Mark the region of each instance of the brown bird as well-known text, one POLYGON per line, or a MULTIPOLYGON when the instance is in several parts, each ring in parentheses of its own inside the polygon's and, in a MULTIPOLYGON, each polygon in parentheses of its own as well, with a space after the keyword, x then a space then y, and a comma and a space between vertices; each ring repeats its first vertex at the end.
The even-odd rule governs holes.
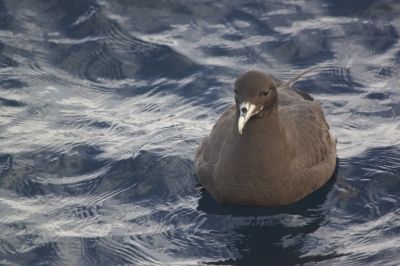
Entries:
POLYGON ((320 105, 309 95, 291 88, 292 84, 311 69, 299 75, 288 82, 282 83, 271 75, 256 71, 247 72, 236 80, 234 87, 236 105, 229 107, 217 121, 208 137, 206 137, 198 149, 195 158, 195 172, 204 188, 218 201, 224 204, 270 206, 279 206, 292 203, 305 197, 328 181, 334 172, 336 161, 336 140, 329 132, 329 128, 320 105))

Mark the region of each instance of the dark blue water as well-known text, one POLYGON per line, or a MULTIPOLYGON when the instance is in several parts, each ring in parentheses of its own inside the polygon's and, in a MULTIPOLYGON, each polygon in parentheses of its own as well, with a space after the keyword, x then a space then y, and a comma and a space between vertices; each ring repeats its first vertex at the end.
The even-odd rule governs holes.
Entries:
POLYGON ((400 260, 400 5, 399 0, 251 1, 244 0, 204 1, 185 0, 95 1, 9 1, 0 1, 0 264, 7 265, 327 265, 398 265, 400 260), (208 133, 216 119, 233 100, 232 85, 235 78, 246 70, 259 69, 287 79, 316 64, 322 68, 304 78, 294 86, 310 93, 322 104, 333 133, 338 137, 338 175, 321 189, 301 202, 279 209, 220 206, 199 186, 194 175, 193 156, 200 141, 208 133))

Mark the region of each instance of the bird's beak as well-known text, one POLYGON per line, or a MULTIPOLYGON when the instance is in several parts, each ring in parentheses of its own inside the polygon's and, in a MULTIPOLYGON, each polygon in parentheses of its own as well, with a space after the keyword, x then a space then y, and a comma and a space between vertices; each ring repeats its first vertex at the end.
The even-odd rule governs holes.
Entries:
POLYGON ((242 134, 243 129, 246 123, 251 117, 259 112, 263 108, 257 108, 257 106, 253 104, 246 102, 244 102, 240 104, 240 115, 238 121, 238 126, 239 134, 242 134))

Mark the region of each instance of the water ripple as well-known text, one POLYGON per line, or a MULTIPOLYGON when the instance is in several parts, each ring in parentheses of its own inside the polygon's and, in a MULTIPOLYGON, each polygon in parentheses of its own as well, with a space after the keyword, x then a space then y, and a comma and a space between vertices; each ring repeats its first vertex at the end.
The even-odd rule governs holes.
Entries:
POLYGON ((0 1, 0 211, 0 264, 21 265, 111 265, 120 264, 143 265, 230 265, 299 264, 394 265, 398 260, 399 207, 400 123, 399 87, 400 63, 400 6, 395 0, 373 1, 294 1, 285 3, 273 0, 265 2, 253 1, 111 1, 93 0, 76 3, 54 0, 45 2, 35 1, 0 1), (221 206, 198 186, 193 167, 193 156, 198 145, 220 115, 233 101, 233 80, 248 69, 258 69, 272 73, 282 80, 287 80, 314 64, 321 67, 294 84, 295 88, 308 92, 321 103, 332 131, 338 138, 338 166, 336 178, 302 201, 280 209, 221 206))

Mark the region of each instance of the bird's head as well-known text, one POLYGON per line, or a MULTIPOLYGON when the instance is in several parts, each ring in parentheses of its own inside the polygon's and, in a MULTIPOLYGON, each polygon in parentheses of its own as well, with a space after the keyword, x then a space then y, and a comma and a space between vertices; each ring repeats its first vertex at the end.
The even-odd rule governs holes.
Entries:
POLYGON ((276 82, 272 76, 258 71, 249 71, 244 74, 235 81, 234 89, 236 105, 239 116, 238 121, 238 129, 240 134, 242 134, 244 128, 249 119, 257 114, 269 110, 277 104, 277 86, 276 82))

